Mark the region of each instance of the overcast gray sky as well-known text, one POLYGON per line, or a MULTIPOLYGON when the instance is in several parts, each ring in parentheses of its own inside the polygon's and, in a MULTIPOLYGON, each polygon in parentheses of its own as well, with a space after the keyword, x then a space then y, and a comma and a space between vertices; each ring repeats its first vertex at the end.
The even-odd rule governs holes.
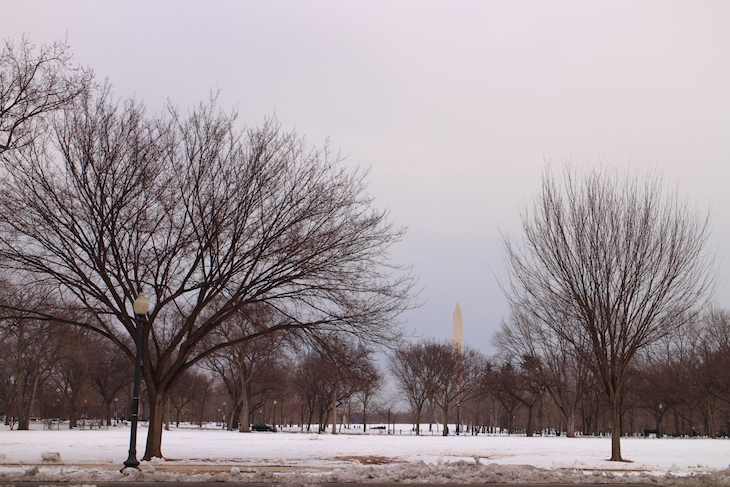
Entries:
POLYGON ((699 208, 711 207, 714 229, 712 242, 721 264, 718 305, 730 308, 730 264, 726 262, 730 230, 730 2, 724 1, 336 1, 80 1, 0 0, 3 38, 18 39, 25 33, 37 44, 67 37, 77 62, 92 67, 99 78, 110 78, 117 95, 141 98, 155 111, 167 97, 180 106, 190 106, 219 89, 222 106, 238 106, 242 122, 255 126, 274 113, 287 129, 294 129, 318 146, 329 136, 331 146, 347 156, 347 163, 371 168, 369 189, 379 207, 390 209, 393 218, 410 229, 405 239, 393 250, 396 261, 412 265, 422 287, 423 307, 407 314, 409 330, 443 340, 451 337, 452 312, 459 301, 463 312, 465 342, 491 354, 490 338, 508 309, 495 277, 505 274, 499 248, 500 228, 513 234, 519 231, 519 207, 537 191, 545 159, 559 166, 566 158, 578 165, 613 165, 621 168, 658 169, 672 185, 676 183, 699 208))

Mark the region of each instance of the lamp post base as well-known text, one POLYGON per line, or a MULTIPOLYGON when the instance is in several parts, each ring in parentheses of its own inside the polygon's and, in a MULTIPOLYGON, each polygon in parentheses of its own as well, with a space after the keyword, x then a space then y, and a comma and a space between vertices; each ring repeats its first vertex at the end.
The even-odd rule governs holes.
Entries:
POLYGON ((134 456, 130 456, 124 463, 124 467, 120 470, 122 473, 128 468, 132 468, 136 470, 140 470, 139 467, 140 463, 134 456))

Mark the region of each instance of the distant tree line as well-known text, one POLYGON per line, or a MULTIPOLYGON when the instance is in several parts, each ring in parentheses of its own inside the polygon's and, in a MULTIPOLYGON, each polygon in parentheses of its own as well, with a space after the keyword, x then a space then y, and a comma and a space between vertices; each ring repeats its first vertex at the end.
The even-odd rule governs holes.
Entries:
MULTIPOLYGON (((222 349, 186 372, 165 398, 162 422, 166 428, 184 423, 202 425, 212 422, 247 433, 253 423, 303 424, 303 429, 323 431, 331 423, 336 433, 338 425, 356 415, 366 419, 378 407, 383 378, 371 350, 344 336, 329 336, 327 341, 309 343, 291 339, 286 333, 269 334, 222 349)), ((110 426, 128 420, 131 400, 132 362, 118 348, 93 332, 63 323, 56 323, 29 318, 24 320, 0 317, 0 415, 11 428, 28 429, 32 419, 47 421, 50 425, 63 422, 65 427, 110 426)), ((143 389, 141 419, 150 421, 150 395, 143 389)), ((239 333, 242 321, 222 326, 222 333, 239 333)))
MULTIPOLYGON (((165 400, 164 427, 211 424, 246 432, 254 422, 285 424, 307 431, 337 431, 345 425, 361 424, 364 430, 387 421, 389 407, 392 421, 413 424, 408 434, 433 434, 433 425, 439 425, 439 434, 608 435, 612 433, 610 405, 589 368, 569 355, 558 361, 544 355, 517 353, 504 328, 494 337, 499 353, 489 357, 467 346, 462 353, 449 342, 429 340, 402 343, 391 352, 385 370, 372 351, 341 337, 331 337, 327 344, 295 343, 284 336, 268 335, 225 350, 186 372, 165 400)), ((64 421, 64 426, 109 425, 128 419, 133 365, 124 354, 94 333, 60 323, 54 324, 32 320, 0 320, 0 414, 13 428, 27 428, 31 419, 64 421)), ((709 311, 678 333, 667 337, 637 358, 629 373, 621 411, 622 435, 727 436, 730 432, 730 312, 715 309, 709 311)), ((143 391, 142 419, 149 420, 148 395, 143 391)))

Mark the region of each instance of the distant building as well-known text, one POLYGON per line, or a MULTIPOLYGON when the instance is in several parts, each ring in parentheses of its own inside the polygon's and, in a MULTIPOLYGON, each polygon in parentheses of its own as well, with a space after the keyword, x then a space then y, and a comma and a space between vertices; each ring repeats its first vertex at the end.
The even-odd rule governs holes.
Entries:
POLYGON ((463 331, 462 312, 459 304, 457 303, 454 311, 453 318, 453 345, 459 352, 463 352, 463 331))

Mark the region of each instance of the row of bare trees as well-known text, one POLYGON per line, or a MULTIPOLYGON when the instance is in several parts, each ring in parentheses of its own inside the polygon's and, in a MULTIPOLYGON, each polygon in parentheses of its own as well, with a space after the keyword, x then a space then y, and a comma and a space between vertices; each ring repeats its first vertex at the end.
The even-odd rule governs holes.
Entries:
MULTIPOLYGON (((308 341, 306 336, 296 340, 286 333, 268 334, 224 348, 209 356, 196 367, 188 369, 166 397, 164 416, 166 425, 183 421, 201 424, 213 420, 224 423, 228 428, 248 432, 251 423, 271 419, 274 405, 278 399, 280 422, 286 408, 286 418, 299 424, 319 423, 319 432, 330 422, 334 434, 341 421, 357 414, 366 423, 382 384, 382 376, 370 350, 364 345, 342 335, 318 336, 317 341, 308 341)), ((70 428, 78 427, 78 419, 93 419, 100 424, 110 425, 116 420, 127 419, 132 374, 130 361, 120 350, 96 334, 64 323, 52 323, 32 318, 21 320, 9 316, 0 318, 0 412, 9 425, 28 430, 31 417, 67 420, 70 428)), ((255 310, 223 325, 219 332, 233 335, 245 332, 252 326, 261 326, 270 316, 255 310)), ((142 416, 150 419, 150 393, 145 389, 142 416)))
MULTIPOLYGON (((415 435, 422 434, 421 423, 443 423, 442 434, 449 434, 449 423, 472 433, 485 432, 536 434, 613 434, 609 404, 590 368, 571 358, 549 362, 539 355, 518 353, 506 324, 494 340, 501 353, 490 358, 468 347, 461 351, 448 342, 425 341, 402 344, 390 354, 389 370, 398 388, 394 395, 371 352, 361 344, 333 336, 322 342, 291 341, 289 335, 267 335, 222 350, 187 372, 166 397, 165 424, 216 422, 247 432, 251 423, 280 421, 323 432, 329 424, 336 433, 341 424, 357 421, 365 425, 384 422, 387 403, 401 422, 413 422, 415 435)), ((0 367, 4 379, 0 385, 0 412, 9 423, 16 421, 19 429, 27 428, 30 417, 62 418, 75 428, 80 418, 103 419, 107 424, 116 419, 126 419, 132 364, 118 349, 92 333, 74 327, 29 319, 23 322, 1 320, 0 367)), ((727 435, 730 428, 730 312, 714 309, 680 332, 656 344, 634 362, 628 376, 621 412, 623 435, 649 431, 658 435, 727 435)), ((148 394, 144 393, 143 417, 149 418, 148 394)), ((223 328, 233 334, 242 321, 223 328)), ((266 316, 252 313, 259 320, 266 316)))
MULTIPOLYGON (((58 417, 63 409, 71 427, 75 427, 89 403, 97 405, 97 417, 110 418, 114 401, 130 383, 132 378, 132 367, 127 357, 117 348, 101 337, 81 328, 71 327, 65 323, 40 320, 33 316, 0 316, 0 413, 4 418, 7 425, 17 423, 17 429, 28 429, 31 417, 41 417, 47 419, 58 417)), ((7 283, 3 283, 3 299, 21 300, 34 305, 40 310, 50 305, 39 296, 21 291, 7 283)))
POLYGON ((424 418, 444 424, 443 435, 448 434, 448 424, 467 425, 472 432, 520 432, 532 437, 536 433, 564 434, 568 436, 609 434, 616 436, 646 433, 681 436, 700 435, 712 437, 730 434, 730 312, 714 309, 704 313, 687 325, 642 351, 628 369, 620 410, 620 428, 614 429, 611 404, 594 369, 566 346, 560 351, 534 345, 540 340, 534 329, 520 328, 513 322, 505 322, 493 339, 499 354, 489 358, 468 347, 461 351, 450 343, 428 340, 403 345, 391 355, 389 365, 402 400, 407 403, 416 435, 420 434, 424 418))

